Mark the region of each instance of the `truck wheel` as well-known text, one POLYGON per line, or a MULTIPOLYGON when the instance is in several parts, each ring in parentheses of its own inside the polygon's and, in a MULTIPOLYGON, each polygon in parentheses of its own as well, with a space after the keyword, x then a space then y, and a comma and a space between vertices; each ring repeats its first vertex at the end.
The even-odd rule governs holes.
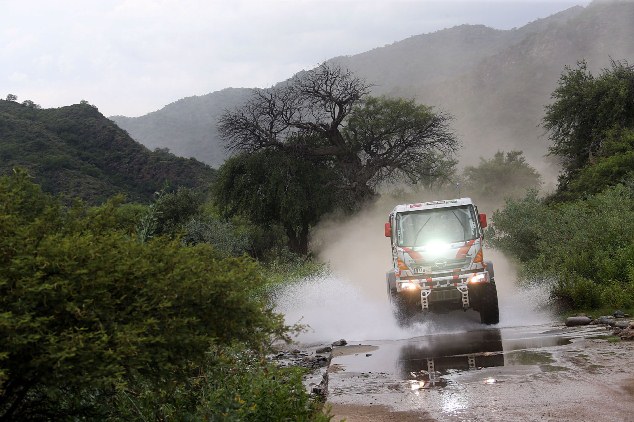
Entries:
POLYGON ((487 270, 489 274, 489 278, 491 282, 495 282, 494 267, 492 261, 487 261, 485 262, 486 266, 486 270, 487 270))
POLYGON ((481 323, 489 325, 499 323, 499 310, 497 292, 495 284, 488 283, 482 285, 481 296, 480 300, 481 300, 479 308, 481 323))

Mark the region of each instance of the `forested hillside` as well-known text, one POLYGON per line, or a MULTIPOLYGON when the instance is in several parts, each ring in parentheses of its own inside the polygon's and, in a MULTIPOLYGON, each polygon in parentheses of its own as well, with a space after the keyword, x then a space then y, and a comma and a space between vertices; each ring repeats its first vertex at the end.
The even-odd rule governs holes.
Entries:
POLYGON ((174 188, 181 186, 191 188, 206 187, 212 182, 215 170, 194 159, 184 159, 162 150, 151 151, 131 138, 128 134, 102 115, 96 108, 88 104, 80 104, 54 109, 41 109, 35 105, 21 104, 14 101, 0 100, 0 174, 8 174, 16 167, 25 167, 46 192, 61 195, 66 198, 80 198, 96 205, 111 196, 122 192, 129 200, 149 201, 154 193, 165 187, 174 188))
MULTIPOLYGON (((460 157, 463 164, 477 164, 480 157, 489 157, 499 150, 523 150, 528 161, 544 173, 549 167, 542 157, 547 153, 548 143, 540 124, 545 105, 550 102, 550 96, 565 65, 574 66, 578 60, 586 60, 590 69, 596 71, 609 65, 610 58, 634 61, 634 2, 594 2, 585 8, 575 7, 516 29, 498 30, 478 25, 464 25, 428 34, 419 35, 357 55, 334 58, 334 62, 347 68, 373 85, 372 95, 382 94, 414 99, 422 104, 430 104, 455 116, 454 126, 464 146, 460 157)), ((140 142, 151 147, 166 147, 182 156, 195 156, 216 167, 226 158, 215 125, 223 109, 231 109, 248 95, 248 89, 229 89, 197 97, 185 98, 147 115, 136 118, 113 117, 114 121, 140 142)))

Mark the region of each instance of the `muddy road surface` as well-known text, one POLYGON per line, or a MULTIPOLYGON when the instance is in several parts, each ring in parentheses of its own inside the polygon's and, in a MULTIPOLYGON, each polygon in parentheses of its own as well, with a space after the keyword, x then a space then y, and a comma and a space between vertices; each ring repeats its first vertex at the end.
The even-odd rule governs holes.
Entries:
MULTIPOLYGON (((548 298, 548 289, 540 286, 519 288, 515 270, 504 257, 490 250, 486 253, 495 262, 501 322, 494 326, 482 326, 477 313, 457 311, 439 315, 431 314, 403 327, 395 321, 380 270, 389 266, 382 257, 389 257, 389 249, 362 259, 346 259, 343 266, 330 265, 339 273, 306 279, 279 293, 276 306, 289 324, 303 323, 309 328, 297 338, 299 349, 313 351, 341 339, 348 341, 346 346, 333 348, 329 367, 320 369, 328 374, 327 399, 337 422, 344 418, 349 422, 370 421, 573 421, 577 422, 634 421, 634 341, 613 341, 612 331, 604 326, 565 327, 562 317, 553 313, 548 298)), ((359 252, 344 241, 358 238, 341 234, 341 247, 331 255, 349 257, 345 251, 359 252)), ((378 244, 380 239, 366 239, 368 245, 378 244)), ((355 236, 367 232, 358 229, 355 236)))
MULTIPOLYGON (((397 340, 349 340, 346 346, 334 347, 328 371, 328 387, 327 404, 331 406, 334 420, 361 421, 628 421, 634 421, 634 342, 616 341, 608 328, 601 326, 566 327, 562 324, 550 322, 526 326, 489 327, 472 324, 465 330, 430 333, 397 340)), ((442 316, 434 316, 436 325, 442 326, 445 317, 453 324, 460 316, 442 316)))

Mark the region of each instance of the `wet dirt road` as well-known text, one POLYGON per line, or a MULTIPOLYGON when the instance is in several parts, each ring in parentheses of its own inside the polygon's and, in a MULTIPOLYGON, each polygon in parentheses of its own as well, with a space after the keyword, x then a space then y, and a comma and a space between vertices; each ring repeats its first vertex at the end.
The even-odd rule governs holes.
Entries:
POLYGON ((549 323, 525 327, 475 328, 461 332, 422 335, 400 340, 349 341, 347 346, 334 348, 328 372, 328 403, 337 421, 345 418, 348 422, 367 421, 621 421, 634 421, 634 342, 612 342, 609 330, 602 326, 570 327, 549 323))

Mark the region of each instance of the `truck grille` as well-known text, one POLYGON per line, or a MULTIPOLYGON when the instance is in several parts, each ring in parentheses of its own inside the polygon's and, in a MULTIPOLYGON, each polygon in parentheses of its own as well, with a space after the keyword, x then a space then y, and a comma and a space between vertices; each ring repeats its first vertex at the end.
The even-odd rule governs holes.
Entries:
POLYGON ((460 301, 462 297, 461 292, 457 289, 453 288, 451 289, 446 289, 432 290, 430 294, 430 301, 434 302, 435 301, 460 301))
POLYGON ((467 267, 470 263, 470 259, 468 256, 467 258, 445 259, 440 259, 433 261, 429 261, 424 264, 431 266, 431 272, 446 271, 450 271, 456 269, 461 269, 467 267))

